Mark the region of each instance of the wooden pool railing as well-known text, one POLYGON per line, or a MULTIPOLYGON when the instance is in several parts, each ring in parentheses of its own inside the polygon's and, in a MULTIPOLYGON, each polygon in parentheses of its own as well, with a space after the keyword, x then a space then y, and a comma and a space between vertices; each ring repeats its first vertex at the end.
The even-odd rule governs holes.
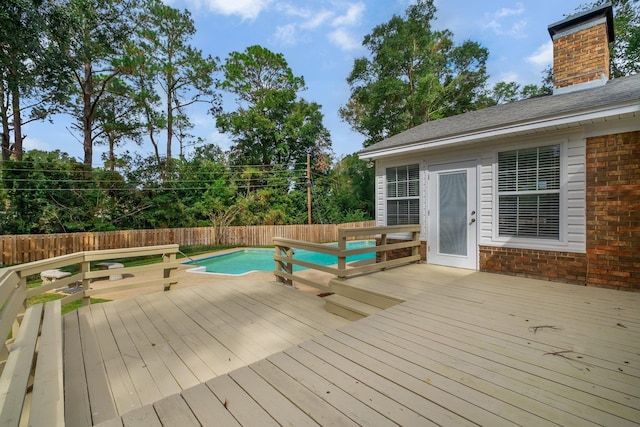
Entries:
POLYGON ((340 229, 337 246, 333 246, 278 237, 274 237, 275 253, 274 257, 275 265, 274 275, 279 282, 291 285, 296 281, 312 286, 326 292, 331 291, 328 286, 315 280, 298 275, 294 275, 293 266, 296 265, 331 274, 341 278, 377 271, 406 264, 420 261, 419 249, 420 245, 419 235, 420 225, 402 225, 393 226, 340 229), (334 266, 327 266, 293 258, 297 249, 310 251, 335 256, 338 263, 334 266), (379 253, 380 256, 376 263, 356 266, 348 265, 346 261, 346 257, 366 253, 379 253), (374 236, 379 239, 380 245, 360 248, 347 249, 347 241, 370 238, 374 236), (409 255, 391 259, 387 256, 387 252, 405 248, 410 248, 409 255), (402 235, 402 241, 394 243, 387 243, 389 235, 402 235))

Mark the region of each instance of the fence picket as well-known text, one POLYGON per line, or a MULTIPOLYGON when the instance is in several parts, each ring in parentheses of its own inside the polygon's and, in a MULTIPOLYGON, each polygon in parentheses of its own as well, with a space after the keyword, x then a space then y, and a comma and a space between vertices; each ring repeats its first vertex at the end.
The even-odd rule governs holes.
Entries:
POLYGON ((175 244, 182 246, 211 245, 220 237, 222 244, 242 246, 268 246, 273 244, 272 239, 276 237, 313 242, 326 242, 337 241, 339 228, 375 227, 375 221, 338 224, 252 226, 241 226, 227 227, 218 234, 215 227, 209 227, 143 230, 125 230, 109 232, 100 232, 62 233, 43 235, 0 235, 0 267, 51 258, 76 252, 106 249, 114 249, 175 244))

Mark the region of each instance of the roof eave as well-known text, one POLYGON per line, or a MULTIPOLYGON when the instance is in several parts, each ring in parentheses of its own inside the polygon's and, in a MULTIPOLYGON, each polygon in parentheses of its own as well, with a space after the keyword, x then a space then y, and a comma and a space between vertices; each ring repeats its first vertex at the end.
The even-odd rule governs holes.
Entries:
POLYGON ((403 145, 375 150, 365 150, 357 153, 360 158, 366 160, 372 160, 393 155, 410 154, 414 152, 423 151, 452 146, 459 146, 481 141, 507 137, 515 135, 557 130, 586 125, 612 117, 620 117, 640 113, 640 103, 635 99, 634 101, 605 108, 595 109, 559 116, 541 118, 524 122, 514 123, 464 134, 454 135, 436 139, 419 141, 403 145))

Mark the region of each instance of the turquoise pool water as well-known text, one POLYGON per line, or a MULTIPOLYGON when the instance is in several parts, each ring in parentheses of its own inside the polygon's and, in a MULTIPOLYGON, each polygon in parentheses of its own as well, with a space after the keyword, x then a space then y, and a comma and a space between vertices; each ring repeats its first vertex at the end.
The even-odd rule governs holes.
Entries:
MULTIPOLYGON (((236 251, 201 259, 194 262, 190 261, 183 264, 204 268, 204 272, 219 274, 240 275, 255 271, 264 271, 271 272, 275 269, 274 253, 274 249, 243 249, 236 251)), ((323 265, 332 265, 337 264, 337 257, 303 250, 295 250, 294 259, 298 259, 323 265)), ((352 249, 375 246, 375 241, 355 241, 351 242, 347 242, 347 248, 352 249)), ((351 262, 360 260, 376 258, 374 253, 356 255, 347 257, 347 262, 351 262)), ((295 265, 293 271, 301 271, 307 268, 295 265)))

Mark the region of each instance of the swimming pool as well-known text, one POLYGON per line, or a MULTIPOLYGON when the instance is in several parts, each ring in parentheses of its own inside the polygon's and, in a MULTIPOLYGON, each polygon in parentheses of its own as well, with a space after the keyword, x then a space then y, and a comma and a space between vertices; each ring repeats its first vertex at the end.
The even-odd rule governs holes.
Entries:
MULTIPOLYGON (((272 272, 275 268, 275 262, 273 258, 275 251, 274 249, 242 249, 235 251, 205 258, 195 261, 190 261, 182 264, 198 266, 191 270, 191 272, 202 272, 218 274, 235 275, 240 275, 258 271, 272 272)), ((303 250, 295 250, 294 259, 298 259, 323 265, 332 265, 337 264, 337 257, 325 254, 303 250)), ((375 246, 375 241, 359 241, 347 242, 347 249, 353 249, 375 246)), ((351 262, 355 261, 375 258, 375 251, 374 253, 360 254, 347 257, 347 262, 351 262)), ((294 271, 301 271, 307 268, 294 265, 294 271)))

